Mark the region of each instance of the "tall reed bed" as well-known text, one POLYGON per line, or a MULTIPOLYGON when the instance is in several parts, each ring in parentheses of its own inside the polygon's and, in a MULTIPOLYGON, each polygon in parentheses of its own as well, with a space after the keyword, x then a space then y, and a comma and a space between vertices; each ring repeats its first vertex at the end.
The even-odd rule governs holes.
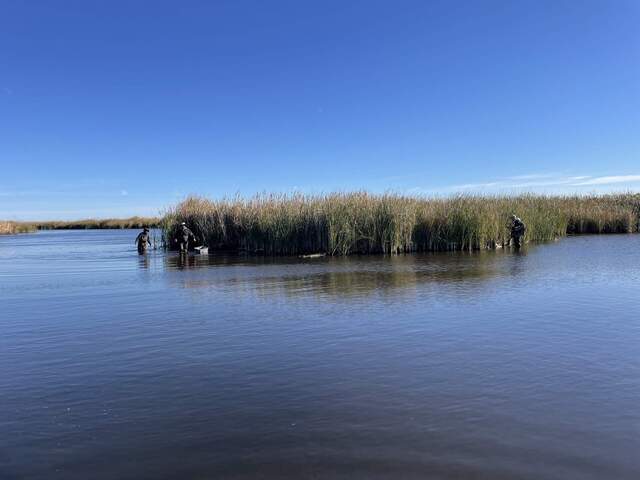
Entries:
POLYGON ((509 243, 509 214, 516 213, 527 225, 526 241, 548 241, 567 234, 637 232, 640 212, 640 194, 627 194, 592 196, 545 196, 529 194, 514 196, 478 196, 468 195, 446 198, 424 198, 392 194, 376 195, 362 192, 319 195, 290 195, 264 194, 249 198, 214 200, 192 196, 170 209, 161 221, 167 245, 172 246, 180 222, 186 222, 197 238, 197 242, 207 245, 212 249, 243 251, 273 255, 289 255, 322 252, 332 255, 346 255, 356 253, 393 253, 423 251, 468 250, 496 248, 509 243))

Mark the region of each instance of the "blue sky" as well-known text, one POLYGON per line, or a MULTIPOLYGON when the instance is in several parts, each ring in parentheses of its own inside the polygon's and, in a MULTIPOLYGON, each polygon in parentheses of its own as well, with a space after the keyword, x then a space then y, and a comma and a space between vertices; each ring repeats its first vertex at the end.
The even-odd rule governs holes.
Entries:
POLYGON ((0 218, 36 219, 153 214, 191 193, 220 197, 265 191, 314 193, 358 189, 442 196, 457 192, 593 192, 640 189, 640 4, 637 0, 365 1, 79 1, 0 0, 0 218))

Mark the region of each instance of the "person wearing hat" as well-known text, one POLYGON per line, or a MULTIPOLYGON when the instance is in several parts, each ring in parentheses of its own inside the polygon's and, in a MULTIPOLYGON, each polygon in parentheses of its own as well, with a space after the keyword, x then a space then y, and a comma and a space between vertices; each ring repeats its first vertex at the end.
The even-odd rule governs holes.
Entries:
POLYGON ((179 244, 180 253, 188 253, 188 242, 191 237, 195 242, 195 236, 191 230, 187 227, 185 222, 182 222, 179 228, 178 237, 175 241, 179 244))
POLYGON ((145 254, 148 246, 151 246, 151 242, 149 236, 149 229, 146 227, 144 227, 142 232, 137 236, 136 241, 138 252, 140 254, 145 254))
POLYGON ((513 213, 511 216, 511 234, 512 244, 517 248, 521 247, 526 230, 526 226, 522 220, 513 213))

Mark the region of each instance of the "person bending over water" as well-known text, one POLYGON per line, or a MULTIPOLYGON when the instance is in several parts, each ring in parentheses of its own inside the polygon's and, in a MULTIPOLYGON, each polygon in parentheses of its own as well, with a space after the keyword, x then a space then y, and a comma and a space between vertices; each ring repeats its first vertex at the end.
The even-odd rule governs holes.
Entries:
POLYGON ((185 222, 182 222, 179 229, 178 236, 176 241, 179 245, 180 253, 187 253, 189 248, 189 239, 192 238, 195 242, 195 236, 191 230, 187 227, 185 222))
POLYGON ((149 236, 149 229, 146 227, 144 227, 142 232, 137 236, 136 241, 138 252, 140 254, 146 253, 148 246, 151 246, 151 242, 149 236))
POLYGON ((511 235, 512 243, 516 248, 520 248, 523 242, 523 238, 525 234, 526 230, 526 226, 522 220, 514 214, 510 216, 512 221, 511 230, 511 235))

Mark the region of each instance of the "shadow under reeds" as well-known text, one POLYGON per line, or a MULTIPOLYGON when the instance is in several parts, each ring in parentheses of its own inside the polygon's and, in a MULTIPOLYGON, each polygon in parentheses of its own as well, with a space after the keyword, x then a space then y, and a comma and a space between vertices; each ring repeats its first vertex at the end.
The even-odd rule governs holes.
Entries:
POLYGON ((376 295, 382 296, 414 293, 430 284, 446 288, 454 288, 462 283, 466 287, 483 288, 484 284, 499 277, 509 278, 523 273, 512 265, 518 262, 517 258, 526 256, 527 248, 521 250, 464 252, 422 253, 388 256, 372 256, 326 257, 318 259, 301 259, 294 257, 270 257, 227 255, 165 255, 164 260, 165 270, 188 271, 186 275, 168 275, 169 282, 176 287, 205 291, 209 289, 243 295, 266 297, 282 295, 289 297, 306 296, 346 298, 355 298, 376 295))

